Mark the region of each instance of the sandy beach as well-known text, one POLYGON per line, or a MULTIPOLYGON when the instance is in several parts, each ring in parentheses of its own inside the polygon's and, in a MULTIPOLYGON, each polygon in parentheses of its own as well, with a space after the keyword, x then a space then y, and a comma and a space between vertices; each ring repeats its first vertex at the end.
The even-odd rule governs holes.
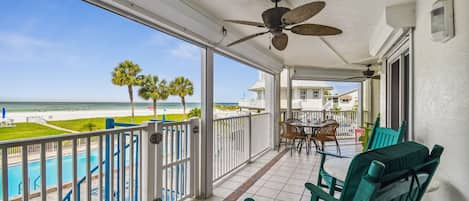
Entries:
MULTIPOLYGON (((7 119, 12 119, 16 122, 26 122, 27 117, 40 117, 48 121, 61 120, 65 120, 85 118, 102 117, 113 117, 130 116, 130 109, 128 110, 94 110, 72 111, 58 111, 36 112, 12 112, 7 114, 7 119)), ((147 109, 143 110, 142 109, 138 110, 135 110, 135 116, 142 116, 153 115, 153 111, 147 109)), ((167 109, 164 114, 181 114, 183 113, 182 109, 167 109)), ((158 115, 163 114, 164 110, 158 110, 158 115)))
MULTIPOLYGON (((130 110, 84 110, 82 111, 58 111, 36 112, 12 112, 7 114, 7 119, 12 119, 16 122, 26 122, 28 117, 39 117, 47 121, 62 120, 67 120, 84 118, 105 117, 115 117, 130 116, 130 110)), ((214 114, 215 118, 220 118, 230 116, 236 116, 242 114, 237 111, 223 111, 215 109, 214 114)), ((180 109, 167 109, 166 111, 158 110, 158 115, 164 114, 182 114, 184 110, 180 109)), ((144 116, 153 115, 153 111, 146 109, 135 110, 135 116, 144 116)), ((188 108, 186 112, 191 111, 188 108)))

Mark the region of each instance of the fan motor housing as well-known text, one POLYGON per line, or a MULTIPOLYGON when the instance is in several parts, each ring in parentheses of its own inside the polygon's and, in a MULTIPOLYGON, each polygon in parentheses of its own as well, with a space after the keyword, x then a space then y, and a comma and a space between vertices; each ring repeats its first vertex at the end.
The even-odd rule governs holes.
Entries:
POLYGON ((375 72, 374 71, 367 69, 369 70, 363 71, 363 75, 367 77, 368 78, 373 76, 375 72))
POLYGON ((290 9, 285 7, 277 7, 275 8, 271 8, 267 10, 265 10, 262 14, 262 18, 264 23, 266 27, 272 30, 279 29, 281 30, 282 28, 282 17, 286 12, 290 11, 290 9))

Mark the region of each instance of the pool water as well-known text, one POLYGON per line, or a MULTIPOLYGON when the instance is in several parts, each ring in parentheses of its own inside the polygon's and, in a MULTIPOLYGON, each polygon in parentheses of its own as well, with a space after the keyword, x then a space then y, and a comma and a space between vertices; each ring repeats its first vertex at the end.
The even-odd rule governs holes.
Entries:
MULTIPOLYGON (((20 196, 23 191, 22 186, 22 164, 20 163, 9 166, 8 171, 8 192, 10 198, 20 196)), ((30 161, 28 164, 29 188, 29 192, 40 190, 40 160, 35 161, 30 161)), ((57 157, 46 159, 46 186, 49 188, 57 185, 57 157)), ((62 157, 62 183, 64 184, 73 180, 72 155, 66 155, 62 157)), ((78 180, 86 176, 86 163, 87 161, 86 152, 79 152, 77 155, 77 170, 78 180)), ((98 151, 92 151, 90 154, 90 165, 92 169, 98 165, 98 151)), ((126 159, 125 164, 129 165, 129 158, 130 150, 126 149, 125 151, 126 159)), ((114 168, 117 168, 119 154, 115 154, 114 159, 114 168)), ((0 197, 3 196, 1 181, 0 184, 0 197)), ((137 154, 135 151, 134 155, 134 159, 137 159, 137 154)), ((0 182, 2 177, 0 173, 0 182)), ((65 195, 68 192, 64 192, 65 195)))
MULTIPOLYGON (((22 163, 9 166, 8 171, 8 189, 9 197, 15 197, 21 195, 22 191, 22 178, 23 180, 22 171, 22 163)), ((28 163, 29 189, 31 191, 40 190, 40 161, 32 161, 28 163)), ((51 158, 46 161, 46 183, 47 187, 51 187, 56 186, 57 182, 57 158, 51 158)), ((62 177, 63 183, 70 182, 73 176, 72 173, 72 155, 67 155, 62 157, 62 177)), ((77 174, 79 179, 86 175, 86 160, 87 160, 85 152, 81 152, 77 154, 77 174)), ((98 151, 90 153, 90 160, 92 168, 98 165, 98 151)), ((1 187, 2 185, 0 181, 0 198, 3 194, 1 187)))

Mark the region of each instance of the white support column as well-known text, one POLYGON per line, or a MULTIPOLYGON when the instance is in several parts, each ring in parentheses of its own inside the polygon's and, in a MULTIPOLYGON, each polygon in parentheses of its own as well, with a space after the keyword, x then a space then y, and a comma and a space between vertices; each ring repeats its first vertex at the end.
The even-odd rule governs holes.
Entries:
POLYGON ((214 50, 208 47, 202 50, 202 76, 201 109, 202 114, 201 123, 201 149, 200 151, 201 155, 200 160, 201 158, 200 177, 200 191, 199 195, 203 198, 207 198, 211 196, 213 188, 212 176, 213 174, 213 102, 214 67, 213 58, 214 50))
POLYGON ((288 119, 292 118, 292 96, 293 92, 292 85, 292 74, 293 72, 291 68, 287 68, 287 77, 286 75, 287 83, 287 108, 286 119, 288 119))
POLYGON ((358 121, 358 126, 363 126, 363 95, 363 89, 364 85, 363 82, 360 82, 360 85, 358 91, 358 102, 359 100, 358 107, 357 119, 358 121))
POLYGON ((141 135, 142 155, 142 186, 142 200, 154 200, 158 198, 161 199, 161 192, 157 196, 157 192, 155 191, 158 180, 162 179, 162 177, 156 177, 156 171, 162 171, 161 169, 157 169, 156 158, 156 145, 150 142, 151 135, 156 134, 156 127, 155 122, 149 122, 147 127, 141 135))
POLYGON ((265 77, 265 109, 270 115, 270 123, 269 127, 272 134, 269 143, 273 149, 278 144, 277 137, 278 135, 276 131, 276 126, 280 120, 280 107, 276 108, 277 97, 279 97, 279 96, 276 91, 277 91, 275 79, 276 79, 276 75, 269 75, 265 77))
POLYGON ((281 90, 280 80, 281 78, 280 73, 278 73, 274 75, 272 85, 273 85, 272 94, 272 98, 271 96, 272 101, 271 110, 272 110, 271 115, 272 113, 272 127, 273 139, 274 147, 277 146, 280 140, 280 131, 279 122, 282 120, 280 119, 281 113, 281 102, 280 96, 281 90))

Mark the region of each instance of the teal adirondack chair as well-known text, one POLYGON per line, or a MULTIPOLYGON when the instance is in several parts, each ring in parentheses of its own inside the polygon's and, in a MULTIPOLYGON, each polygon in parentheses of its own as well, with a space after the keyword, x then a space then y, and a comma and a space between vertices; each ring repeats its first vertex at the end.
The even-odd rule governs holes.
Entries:
MULTIPOLYGON (((403 121, 400 128, 396 131, 390 128, 386 128, 380 127, 380 118, 379 115, 374 124, 367 146, 365 150, 369 151, 372 150, 397 144, 402 142, 405 134, 406 128, 406 123, 407 122, 403 121)), ((317 152, 321 154, 321 159, 318 178, 317 185, 323 187, 329 188, 329 194, 334 195, 334 191, 341 191, 344 184, 343 178, 335 178, 325 169, 325 165, 327 156, 332 156, 336 158, 331 160, 335 160, 346 160, 345 164, 348 165, 351 159, 343 159, 349 157, 339 156, 334 154, 323 152, 317 152)))
POLYGON ((413 142, 406 142, 395 145, 362 153, 354 157, 349 167, 341 195, 339 199, 322 190, 322 188, 310 183, 306 183, 305 186, 311 193, 311 201, 323 200, 328 201, 379 201, 401 200, 410 201, 420 201, 428 186, 439 164, 440 158, 444 148, 435 144, 430 155, 428 148, 423 145, 413 142))

